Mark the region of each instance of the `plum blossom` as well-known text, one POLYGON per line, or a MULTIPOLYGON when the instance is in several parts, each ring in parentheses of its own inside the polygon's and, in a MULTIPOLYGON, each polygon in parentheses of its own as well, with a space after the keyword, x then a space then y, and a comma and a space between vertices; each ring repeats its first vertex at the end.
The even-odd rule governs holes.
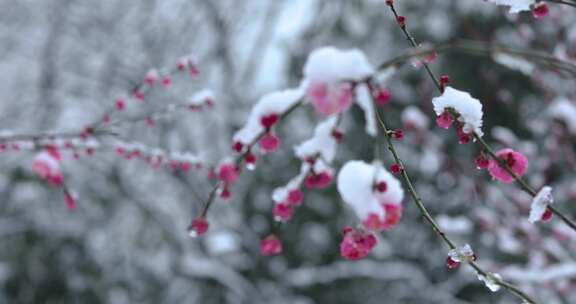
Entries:
POLYGON ((479 100, 472 97, 469 93, 452 88, 448 86, 445 88, 444 92, 441 96, 433 98, 432 102, 436 113, 438 117, 437 122, 440 127, 445 128, 449 128, 453 120, 449 111, 454 110, 458 115, 457 120, 462 123, 462 132, 465 134, 470 134, 475 133, 479 136, 483 135, 481 128, 483 123, 482 118, 483 114, 482 109, 482 105, 479 100))
POLYGON ((310 54, 304 68, 304 81, 306 94, 317 112, 323 115, 329 115, 343 112, 347 110, 351 105, 353 101, 353 88, 350 81, 359 81, 374 73, 374 70, 363 53, 358 50, 340 50, 333 47, 324 47, 315 50, 310 54))
POLYGON ((34 159, 32 163, 32 170, 39 176, 50 184, 54 186, 60 186, 64 183, 64 178, 62 170, 60 164, 62 158, 57 148, 49 148, 37 154, 34 159))
POLYGON ((369 164, 362 161, 349 161, 344 165, 340 171, 337 184, 339 193, 346 204, 350 206, 361 220, 364 228, 375 231, 379 231, 391 228, 399 222, 402 212, 402 208, 401 203, 404 197, 404 193, 399 181, 394 177, 379 163, 369 164))
MULTIPOLYGON (((495 153, 498 158, 506 162, 506 163, 517 176, 520 177, 525 174, 528 164, 528 160, 526 156, 509 148, 505 148, 500 150, 495 153)), ((496 179, 502 182, 507 183, 511 183, 514 181, 514 177, 509 174, 505 169, 501 167, 497 160, 491 159, 488 166, 488 170, 491 176, 496 179)))
POLYGON ((261 255, 265 256, 269 256, 278 255, 282 253, 283 249, 282 243, 281 242, 276 235, 272 234, 261 240, 260 245, 260 251, 261 255))
POLYGON ((373 248, 377 245, 378 241, 374 233, 370 232, 366 232, 361 230, 356 230, 350 227, 346 227, 344 230, 344 236, 342 241, 340 244, 340 253, 343 258, 350 260, 358 260, 363 258, 367 256, 373 248))
POLYGON ((448 253, 447 263, 447 267, 451 269, 458 267, 459 264, 463 262, 467 262, 476 260, 476 257, 470 245, 466 244, 461 247, 451 249, 448 253))
POLYGON ((535 223, 541 220, 545 220, 551 218, 551 213, 547 214, 547 212, 550 212, 547 207, 552 204, 554 200, 552 194, 552 188, 549 186, 544 186, 536 195, 533 199, 530 210, 529 219, 529 223, 535 223))

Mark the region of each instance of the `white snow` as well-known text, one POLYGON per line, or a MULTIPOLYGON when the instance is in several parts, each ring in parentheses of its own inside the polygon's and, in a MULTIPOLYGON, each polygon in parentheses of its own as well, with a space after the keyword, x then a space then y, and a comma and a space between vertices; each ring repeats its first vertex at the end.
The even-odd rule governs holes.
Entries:
POLYGON ((189 103, 191 105, 202 105, 208 101, 214 101, 215 97, 215 96, 212 90, 208 89, 202 89, 191 96, 189 103))
POLYGON ((512 13, 518 13, 522 11, 530 11, 530 5, 534 4, 536 0, 489 0, 487 1, 498 5, 500 5, 509 7, 509 12, 512 13))
POLYGON ((449 250, 448 254, 450 258, 454 261, 459 262, 469 261, 469 260, 473 259, 474 253, 470 245, 466 244, 461 247, 449 250))
POLYGON ((335 156, 338 143, 332 135, 332 131, 335 127, 337 123, 337 116, 330 117, 316 126, 313 137, 295 147, 295 153, 297 157, 303 160, 306 158, 319 154, 321 158, 331 164, 335 156))
POLYGON ((346 50, 342 50, 331 47, 323 47, 313 51, 309 56, 304 67, 304 79, 312 82, 333 83, 343 81, 360 80, 374 73, 374 69, 370 64, 364 54, 360 51, 356 49, 346 50))
POLYGON ((356 101, 360 108, 364 111, 366 124, 365 129, 367 133, 372 136, 377 136, 377 127, 376 122, 374 105, 371 94, 366 84, 363 83, 356 86, 356 101))
POLYGON ((272 198, 274 202, 279 203, 285 202, 287 198, 290 191, 300 188, 300 186, 309 172, 310 168, 310 164, 306 162, 303 162, 301 168, 300 173, 289 181, 288 184, 283 187, 279 187, 275 189, 272 194, 272 198))
POLYGON ((570 100, 565 97, 559 97, 551 105, 548 110, 548 114, 552 117, 559 120, 564 122, 572 134, 576 134, 576 106, 570 100))
POLYGON ((292 106, 299 102, 303 95, 302 87, 294 89, 290 89, 271 93, 264 95, 252 109, 247 122, 245 126, 234 134, 234 141, 238 141, 245 144, 253 141, 258 135, 264 131, 260 121, 263 116, 273 114, 281 115, 292 106))
POLYGON ((337 183, 337 187, 341 197, 354 211, 360 219, 366 219, 370 213, 375 213, 380 217, 386 214, 380 203, 385 203, 400 204, 404 196, 403 190, 399 181, 378 163, 373 164, 369 164, 362 161, 353 160, 346 163, 339 172, 337 183), (383 193, 377 193, 374 189, 374 184, 382 181, 387 183, 388 189, 383 193))
POLYGON ((448 233, 461 234, 468 233, 472 230, 473 226, 472 222, 468 218, 464 216, 451 217, 446 215, 439 215, 436 220, 441 229, 448 233))
POLYGON ((401 115, 401 120, 404 125, 410 125, 414 127, 419 130, 424 130, 428 128, 429 120, 427 116, 416 106, 407 106, 403 111, 401 115))
POLYGON ((441 96, 433 98, 434 110, 439 117, 443 113, 445 109, 450 108, 454 109, 460 115, 458 119, 460 122, 464 123, 463 130, 464 132, 469 133, 473 132, 480 136, 484 135, 481 129, 482 125, 482 118, 483 114, 482 109, 482 105, 479 100, 472 97, 469 93, 455 89, 451 87, 447 87, 441 96))
POLYGON ((508 54, 500 52, 496 52, 493 56, 494 61, 513 70, 516 70, 528 76, 531 76, 533 71, 535 68, 534 64, 518 56, 515 56, 508 54))
MULTIPOLYGON (((501 286, 497 284, 495 280, 491 277, 487 277, 479 273, 477 275, 479 280, 484 282, 484 283, 488 289, 489 288, 492 292, 497 292, 501 287, 501 286)), ((490 273, 490 275, 500 280, 502 279, 501 275, 500 275, 496 273, 490 273)))
POLYGON ((538 222, 541 219, 547 208, 547 206, 553 203, 552 188, 548 186, 544 186, 537 194, 534 198, 531 205, 529 217, 529 222, 532 223, 538 222))

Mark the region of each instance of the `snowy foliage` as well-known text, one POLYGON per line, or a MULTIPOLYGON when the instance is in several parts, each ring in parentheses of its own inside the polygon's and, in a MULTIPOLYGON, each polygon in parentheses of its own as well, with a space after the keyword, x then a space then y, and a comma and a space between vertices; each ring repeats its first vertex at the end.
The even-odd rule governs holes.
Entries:
POLYGON ((534 4, 537 1, 533 0, 488 0, 488 1, 498 5, 505 6, 509 8, 509 12, 512 13, 518 13, 524 11, 530 11, 530 6, 534 4))

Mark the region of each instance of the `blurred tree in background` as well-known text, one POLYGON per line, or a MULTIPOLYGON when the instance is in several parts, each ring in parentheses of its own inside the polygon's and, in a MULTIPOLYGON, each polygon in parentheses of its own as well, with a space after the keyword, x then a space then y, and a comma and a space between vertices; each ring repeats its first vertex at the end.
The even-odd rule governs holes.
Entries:
MULTIPOLYGON (((445 268, 446 250, 407 196, 402 221, 394 230, 383 233, 379 245, 368 258, 354 262, 344 260, 338 252, 342 228, 358 220, 343 203, 334 186, 307 194, 294 219, 279 229, 285 252, 281 256, 261 257, 258 243, 273 227, 271 192, 299 173, 300 164, 290 148, 310 137, 320 119, 311 107, 299 108, 278 129, 282 142, 279 152, 260 157, 257 170, 244 172, 229 202, 216 201, 209 214, 210 232, 200 238, 190 238, 185 229, 198 213, 213 184, 207 177, 208 168, 231 154, 231 135, 244 124, 251 108, 262 94, 299 85, 308 53, 321 46, 361 49, 374 66, 408 52, 410 48, 383 0, 289 0, 213 1, 193 0, 147 1, 0 0, 0 135, 73 132, 100 118, 119 96, 129 95, 150 68, 175 67, 180 57, 193 53, 200 73, 197 77, 177 76, 171 88, 150 91, 143 106, 129 111, 91 156, 82 149, 78 159, 66 159, 63 164, 68 187, 78 193, 78 208, 69 212, 63 203, 63 194, 35 176, 30 168, 35 152, 0 150, 0 303, 515 303, 516 299, 504 292, 492 293, 468 269, 450 270, 445 268), (151 168, 141 162, 118 159, 114 147, 105 144, 118 138, 170 151, 188 151, 202 157, 205 168, 185 172, 151 168), (215 92, 213 110, 175 111, 154 121, 154 128, 137 119, 162 110, 167 104, 184 102, 203 88, 215 92)), ((422 67, 405 64, 388 81, 393 101, 382 110, 389 124, 406 130, 406 138, 397 144, 417 188, 434 218, 458 243, 470 243, 488 271, 497 271, 542 303, 576 303, 576 234, 559 221, 535 225, 526 222, 532 198, 517 187, 494 182, 473 163, 480 150, 471 145, 455 145, 456 134, 435 128, 431 99, 438 94, 422 67), (414 106, 430 119, 425 127, 413 129, 403 113, 414 106)), ((549 110, 562 98, 576 108, 574 76, 539 64, 520 72, 496 54, 461 49, 441 52, 431 66, 439 74, 450 74, 450 83, 483 101, 485 138, 500 147, 511 146, 529 156, 528 182, 536 186, 553 185, 557 203, 568 215, 574 215, 576 147, 574 122, 549 110)), ((576 8, 550 4, 550 15, 537 21, 530 13, 510 14, 505 9, 481 0, 396 1, 416 39, 425 46, 465 40, 541 52, 576 64, 576 8)), ((374 139, 364 133, 364 115, 356 106, 342 119, 346 132, 338 151, 334 169, 351 159, 373 160, 374 139)))

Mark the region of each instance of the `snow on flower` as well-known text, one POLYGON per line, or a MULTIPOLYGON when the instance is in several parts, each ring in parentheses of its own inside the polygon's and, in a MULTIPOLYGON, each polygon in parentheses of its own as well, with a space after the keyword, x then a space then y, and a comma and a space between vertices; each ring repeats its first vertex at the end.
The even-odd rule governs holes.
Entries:
POLYGON ((267 94, 263 96, 253 108, 246 124, 243 128, 236 132, 233 138, 233 142, 237 142, 244 145, 250 143, 256 139, 262 132, 266 131, 262 123, 262 119, 272 117, 276 115, 277 120, 280 115, 296 104, 303 96, 303 92, 301 89, 297 88, 267 94))
MULTIPOLYGON (((443 117, 449 109, 452 109, 459 114, 458 121, 463 123, 462 131, 467 134, 475 133, 480 136, 484 135, 481 129, 482 125, 482 118, 483 114, 482 109, 482 105, 479 100, 472 97, 469 93, 455 89, 451 87, 446 87, 444 92, 441 96, 433 98, 434 110, 439 118, 443 117)), ((441 127, 446 128, 450 125, 446 126, 441 125, 441 127)))
POLYGON ((340 245, 340 255, 349 260, 358 260, 363 258, 367 256, 373 248, 378 244, 378 240, 374 234, 375 233, 352 229, 351 227, 346 227, 344 230, 344 236, 342 241, 340 245))
POLYGON ((400 182, 378 163, 372 165, 361 161, 349 161, 342 168, 338 176, 337 187, 342 198, 354 211, 361 220, 366 229, 379 231, 392 228, 400 219, 402 210, 401 205, 404 195, 400 182), (381 183, 385 183, 387 187, 380 187, 381 183))
POLYGON ((401 119, 404 126, 408 129, 424 130, 428 128, 429 120, 427 116, 416 106, 407 106, 403 111, 401 115, 401 119))
MULTIPOLYGON (((524 155, 509 148, 505 148, 500 150, 495 153, 497 157, 506 162, 506 163, 517 176, 520 177, 525 174, 528 164, 528 159, 524 155)), ((514 181, 514 177, 509 174, 505 169, 501 167, 497 160, 491 159, 487 169, 492 177, 505 183, 511 183, 514 181)))
POLYGON ((205 104, 208 105, 213 103, 215 99, 215 96, 212 90, 208 89, 202 89, 191 96, 189 101, 189 105, 194 106, 201 106, 205 104))
POLYGON ((329 163, 332 162, 335 156, 338 143, 336 138, 332 135, 332 131, 336 128, 337 122, 337 116, 332 116, 317 125, 314 131, 314 136, 294 148, 296 156, 302 160, 305 160, 310 157, 319 156, 325 161, 329 163))
POLYGON ((483 282, 486 286, 488 288, 493 292, 497 292, 501 287, 497 282, 497 280, 501 280, 502 279, 501 275, 500 275, 496 273, 488 273, 488 276, 483 275, 479 273, 477 273, 478 279, 483 282))
POLYGON ((497 5, 505 6, 509 7, 509 12, 514 14, 517 13, 524 11, 529 11, 532 9, 530 8, 535 2, 535 0, 488 0, 488 1, 497 5))
POLYGON ((32 163, 32 170, 39 176, 44 179, 49 183, 54 186, 62 186, 64 178, 61 168, 60 164, 61 160, 61 156, 59 152, 56 148, 51 148, 37 154, 34 159, 32 163))
POLYGON ((568 99, 564 97, 558 97, 552 104, 549 108, 547 112, 551 117, 564 123, 572 134, 576 134, 576 105, 568 99))
POLYGON ((537 194, 533 199, 530 210, 529 219, 529 223, 535 223, 542 220, 547 210, 548 205, 553 204, 552 188, 548 186, 544 186, 537 194))
POLYGON ((456 248, 452 249, 448 252, 448 256, 453 260, 457 262, 463 262, 473 260, 475 260, 474 253, 470 245, 466 244, 461 247, 456 248))
MULTIPOLYGON (((356 86, 356 99, 359 107, 363 109, 365 117, 366 125, 365 129, 367 134, 373 136, 377 136, 377 127, 376 122, 374 102, 373 103, 371 93, 366 84, 363 83, 356 86)), ((379 98, 376 100, 383 100, 383 97, 379 95, 379 98)))
POLYGON ((374 70, 363 53, 358 50, 340 50, 333 47, 323 47, 313 51, 308 58, 304 68, 304 83, 306 87, 306 92, 316 111, 323 115, 329 115, 342 112, 348 109, 352 103, 353 97, 352 86, 348 81, 359 81, 374 73, 374 70))

